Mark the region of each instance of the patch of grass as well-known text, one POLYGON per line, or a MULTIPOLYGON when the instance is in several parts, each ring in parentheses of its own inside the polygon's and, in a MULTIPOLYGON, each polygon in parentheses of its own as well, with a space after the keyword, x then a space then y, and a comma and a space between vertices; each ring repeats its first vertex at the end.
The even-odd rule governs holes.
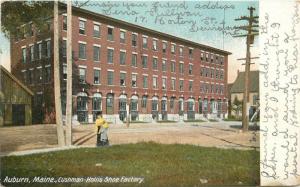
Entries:
POLYGON ((214 119, 209 119, 210 122, 220 122, 218 120, 214 119))
POLYGON ((157 123, 177 123, 177 121, 169 120, 161 120, 157 121, 157 123))
MULTIPOLYGON (((259 185, 259 152, 252 150, 241 150, 212 148, 189 145, 174 144, 168 145, 149 142, 145 143, 129 144, 98 148, 84 148, 54 152, 22 156, 13 156, 1 158, 1 176, 3 181, 6 176, 27 177, 31 179, 36 176, 59 177, 76 177, 99 176, 135 176, 144 177, 144 182, 141 186, 201 186, 200 179, 208 179, 208 184, 221 185, 233 185, 241 182, 245 185, 259 185), (101 166, 95 166, 100 163, 101 166)), ((75 184, 77 186, 137 186, 137 183, 115 183, 106 185, 97 183, 75 184)), ((30 186, 43 186, 43 183, 30 183, 30 186)), ((66 186, 68 183, 62 183, 57 186, 66 186)), ((7 187, 13 184, 6 184, 7 187)))
POLYGON ((201 120, 184 120, 184 122, 205 122, 207 121, 201 120))

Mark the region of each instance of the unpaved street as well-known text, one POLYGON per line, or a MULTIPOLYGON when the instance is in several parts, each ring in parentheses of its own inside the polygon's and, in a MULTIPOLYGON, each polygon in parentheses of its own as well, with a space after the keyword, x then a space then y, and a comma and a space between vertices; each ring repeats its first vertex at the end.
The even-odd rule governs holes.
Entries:
MULTIPOLYGON (((191 144, 203 146, 209 146, 227 148, 250 149, 259 147, 259 131, 250 131, 246 133, 242 133, 237 127, 241 126, 241 122, 204 122, 200 123, 190 123, 180 124, 176 123, 154 124, 142 123, 144 124, 130 124, 129 128, 124 125, 110 125, 109 133, 108 134, 111 145, 115 144, 134 143, 144 141, 152 141, 169 144, 173 143, 186 144, 191 144)), ((11 152, 34 149, 49 148, 57 146, 56 130, 55 125, 32 125, 34 126, 12 127, 4 127, 0 128, 1 153, 4 154, 11 152)), ((95 130, 93 125, 80 125, 73 128, 73 145, 93 146, 95 145, 96 137, 95 130)))

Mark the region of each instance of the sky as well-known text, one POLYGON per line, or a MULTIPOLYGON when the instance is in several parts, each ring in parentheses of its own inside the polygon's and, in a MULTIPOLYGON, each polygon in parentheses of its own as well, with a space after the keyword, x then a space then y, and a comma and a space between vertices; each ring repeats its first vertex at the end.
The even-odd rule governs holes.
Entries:
MULTIPOLYGON (((228 51, 232 53, 229 57, 228 63, 229 65, 228 80, 229 84, 235 80, 238 70, 244 71, 243 61, 237 61, 238 58, 244 58, 246 49, 245 38, 234 38, 229 33, 233 34, 233 30, 225 29, 226 35, 222 30, 223 28, 231 28, 234 26, 246 25, 245 21, 235 21, 234 19, 243 16, 248 16, 250 12, 246 9, 251 6, 257 9, 253 14, 258 16, 259 5, 258 1, 171 1, 161 1, 157 2, 153 1, 125 1, 109 1, 90 1, 83 6, 79 5, 86 1, 73 1, 73 5, 102 14, 155 30, 173 35, 199 43, 228 51)), ((9 70, 10 55, 9 41, 0 33, 1 63, 9 70)), ((259 56, 258 38, 256 38, 251 51, 252 56, 259 56)), ((255 64, 251 66, 251 70, 258 69, 257 60, 255 64)))

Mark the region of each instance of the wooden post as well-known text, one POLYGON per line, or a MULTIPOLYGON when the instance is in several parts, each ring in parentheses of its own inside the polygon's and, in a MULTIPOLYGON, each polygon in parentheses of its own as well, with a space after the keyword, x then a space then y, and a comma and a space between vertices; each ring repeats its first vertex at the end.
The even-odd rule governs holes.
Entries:
POLYGON ((58 146, 65 146, 64 129, 63 131, 62 121, 62 117, 61 100, 60 77, 60 73, 59 66, 60 68, 59 59, 59 34, 58 15, 58 1, 56 0, 54 2, 54 19, 53 23, 54 29, 54 48, 53 52, 54 56, 54 83, 55 105, 56 122, 57 128, 58 146))
POLYGON ((72 1, 67 1, 67 81, 66 100, 66 145, 68 146, 72 145, 72 63, 73 65, 72 60, 72 1))

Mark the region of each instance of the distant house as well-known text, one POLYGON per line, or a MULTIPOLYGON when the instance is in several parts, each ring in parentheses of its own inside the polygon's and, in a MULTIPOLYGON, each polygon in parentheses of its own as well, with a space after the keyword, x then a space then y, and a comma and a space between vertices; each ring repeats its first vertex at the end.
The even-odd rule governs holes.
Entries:
POLYGON ((15 77, 10 73, 6 69, 0 65, 0 126, 7 125, 27 125, 32 124, 32 107, 31 107, 33 92, 30 90, 15 77))
MULTIPOLYGON (((250 118, 257 108, 258 104, 259 96, 259 71, 250 71, 249 78, 250 76, 249 83, 250 87, 249 88, 249 93, 250 91, 249 97, 250 107, 249 112, 250 118)), ((243 100, 244 88, 245 72, 239 72, 237 77, 230 90, 230 94, 231 106, 233 107, 235 100, 241 101, 242 102, 243 100)), ((232 115, 236 115, 235 111, 232 111, 232 115)), ((241 115, 241 113, 237 114, 240 115, 241 115)))

